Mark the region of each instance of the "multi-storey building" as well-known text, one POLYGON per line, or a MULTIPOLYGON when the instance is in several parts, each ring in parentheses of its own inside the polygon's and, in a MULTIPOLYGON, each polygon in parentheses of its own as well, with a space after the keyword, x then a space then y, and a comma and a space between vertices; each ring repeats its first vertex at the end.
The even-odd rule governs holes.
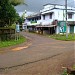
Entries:
MULTIPOLYGON (((65 23, 66 19, 65 6, 61 5, 51 4, 47 4, 43 6, 45 7, 41 10, 40 11, 39 17, 38 15, 29 17, 27 19, 30 21, 28 22, 32 22, 30 24, 26 23, 29 25, 38 25, 35 27, 39 28, 42 28, 43 30, 43 31, 47 29, 50 33, 53 32, 53 33, 57 33, 57 34, 61 32, 62 34, 62 32, 66 32, 66 24, 65 23)), ((69 7, 68 5, 67 10, 67 20, 68 24, 67 22, 68 27, 67 25, 68 31, 68 33, 75 33, 75 21, 74 23, 75 19, 75 8, 73 7, 69 7)))

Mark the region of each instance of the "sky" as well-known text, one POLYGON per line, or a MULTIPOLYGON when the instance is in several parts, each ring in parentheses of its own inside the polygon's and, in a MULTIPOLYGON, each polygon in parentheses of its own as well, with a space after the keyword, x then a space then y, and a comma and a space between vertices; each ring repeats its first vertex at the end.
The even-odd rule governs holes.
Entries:
MULTIPOLYGON (((39 12, 42 8, 43 10, 43 5, 50 3, 54 4, 58 4, 63 5, 65 4, 65 0, 25 0, 25 3, 28 5, 19 5, 15 7, 18 13, 19 11, 21 13, 25 11, 25 10, 29 13, 27 14, 31 14, 33 12, 39 12)), ((74 6, 75 8, 74 4, 75 6, 75 1, 73 0, 67 0, 68 4, 68 6, 74 6)))

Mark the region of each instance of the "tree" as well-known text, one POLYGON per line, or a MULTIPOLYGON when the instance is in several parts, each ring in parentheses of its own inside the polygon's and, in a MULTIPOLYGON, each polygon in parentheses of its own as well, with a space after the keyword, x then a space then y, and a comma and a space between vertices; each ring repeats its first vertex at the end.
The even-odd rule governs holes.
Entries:
POLYGON ((15 11, 14 6, 21 4, 24 4, 24 0, 0 0, 0 27, 2 27, 10 25, 19 19, 19 16, 17 12, 16 14, 16 9, 15 11))
POLYGON ((21 4, 25 4, 24 1, 25 0, 9 0, 10 3, 15 6, 21 4))
POLYGON ((12 24, 13 23, 18 20, 19 16, 16 12, 16 9, 15 11, 14 6, 12 6, 9 2, 9 0, 0 0, 0 27, 8 26, 12 24))
POLYGON ((18 20, 18 21, 21 26, 24 21, 24 18, 22 17, 21 16, 18 20))
POLYGON ((24 23, 26 16, 26 9, 25 11, 19 19, 18 21, 21 26, 23 22, 24 23))

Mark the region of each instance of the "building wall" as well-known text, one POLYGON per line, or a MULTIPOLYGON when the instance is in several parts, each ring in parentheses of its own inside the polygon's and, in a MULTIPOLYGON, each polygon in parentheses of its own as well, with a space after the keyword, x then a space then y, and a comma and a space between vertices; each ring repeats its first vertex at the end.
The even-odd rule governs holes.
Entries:
POLYGON ((55 10, 52 10, 52 11, 50 10, 50 11, 46 11, 46 12, 41 13, 41 22, 42 22, 42 25, 50 25, 55 18, 55 10), (50 19, 50 13, 52 13, 52 19, 50 19), (43 19, 43 15, 45 15, 45 19, 43 19), (47 12, 50 12, 50 13, 47 12), (48 14, 47 13, 48 13, 48 14))
MULTIPOLYGON (((45 14, 45 19, 43 19, 43 15, 41 15, 41 19, 42 25, 50 25, 53 20, 53 19, 48 18, 50 17, 48 13, 46 16, 45 14)), ((53 17, 53 16, 52 15, 52 17, 53 17)))
MULTIPOLYGON (((60 21, 65 20, 66 14, 65 15, 65 10, 62 9, 65 9, 65 6, 55 5, 57 6, 51 5, 45 5, 43 9, 39 11, 42 13, 40 14, 46 14, 50 12, 54 12, 54 16, 55 15, 53 19, 58 19, 60 21), (54 9, 54 7, 57 8, 59 9, 54 9)), ((71 7, 66 7, 70 10, 67 10, 67 12, 74 12, 75 13, 74 9, 75 11, 75 8, 71 7)), ((74 21, 75 20, 74 16, 75 18, 75 14, 74 13, 72 19, 68 19, 68 21, 74 21)), ((68 17, 67 16, 67 18, 68 18, 68 17)))
POLYGON ((55 12, 55 19, 59 20, 57 21, 61 21, 65 20, 65 17, 63 16, 64 12, 65 11, 56 9, 55 12))

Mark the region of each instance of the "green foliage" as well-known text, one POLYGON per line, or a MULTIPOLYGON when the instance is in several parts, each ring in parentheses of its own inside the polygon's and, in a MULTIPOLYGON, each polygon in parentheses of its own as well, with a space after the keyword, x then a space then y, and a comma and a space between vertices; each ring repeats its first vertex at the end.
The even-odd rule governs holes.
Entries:
POLYGON ((10 28, 16 29, 16 23, 15 23, 11 25, 10 28))
POLYGON ((25 20, 26 16, 26 10, 19 19, 18 21, 21 26, 22 24, 25 20))
POLYGON ((13 6, 9 3, 9 0, 0 0, 0 27, 8 26, 12 24, 13 23, 18 20, 19 16, 17 12, 16 14, 16 11, 13 6))
POLYGON ((63 73, 61 74, 63 75, 67 75, 67 69, 64 69, 63 73))
POLYGON ((24 21, 24 18, 22 17, 20 17, 18 21, 21 26, 24 21))
POLYGON ((24 4, 24 0, 9 0, 9 1, 12 5, 16 6, 20 4, 24 4))
POLYGON ((1 5, 0 8, 1 10, 1 5))

